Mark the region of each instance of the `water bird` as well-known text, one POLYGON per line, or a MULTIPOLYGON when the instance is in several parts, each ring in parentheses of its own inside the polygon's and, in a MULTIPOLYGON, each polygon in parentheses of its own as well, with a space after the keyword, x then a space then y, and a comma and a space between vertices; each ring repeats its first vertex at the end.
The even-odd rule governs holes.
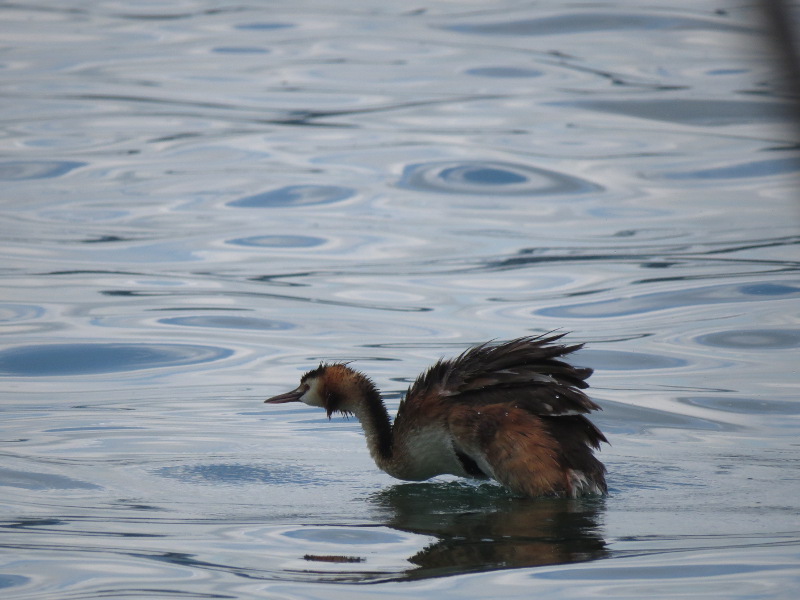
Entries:
POLYGON ((444 473, 468 478, 496 480, 515 494, 531 497, 546 496, 573 497, 607 493, 604 465, 593 454, 607 438, 585 415, 601 408, 583 393, 593 369, 573 366, 561 359, 584 346, 558 343, 565 333, 527 336, 505 342, 488 342, 469 348, 454 359, 440 359, 411 384, 392 423, 380 393, 370 378, 345 363, 323 363, 303 375, 297 389, 266 399, 266 403, 274 404, 298 401, 325 409, 329 418, 335 413, 355 416, 362 424, 370 454, 379 468, 395 478, 419 482, 444 473))

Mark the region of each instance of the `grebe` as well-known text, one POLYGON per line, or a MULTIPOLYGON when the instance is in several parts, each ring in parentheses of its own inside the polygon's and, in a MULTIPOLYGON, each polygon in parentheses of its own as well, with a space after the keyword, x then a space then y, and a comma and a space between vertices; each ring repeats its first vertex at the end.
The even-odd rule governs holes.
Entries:
POLYGON ((524 337, 502 343, 485 343, 472 347, 453 360, 440 360, 417 378, 401 402, 393 426, 378 389, 368 377, 343 363, 323 364, 303 375, 297 389, 265 400, 266 404, 298 401, 325 409, 329 418, 336 412, 355 416, 362 425, 371 456, 379 468, 398 479, 418 481, 445 474, 481 479, 495 479, 514 493, 532 497, 548 495, 575 497, 590 494, 606 494, 605 467, 592 452, 607 440, 601 431, 583 415, 601 408, 581 392, 593 370, 573 366, 558 359, 580 349, 584 344, 564 345, 556 343, 564 334, 524 337))

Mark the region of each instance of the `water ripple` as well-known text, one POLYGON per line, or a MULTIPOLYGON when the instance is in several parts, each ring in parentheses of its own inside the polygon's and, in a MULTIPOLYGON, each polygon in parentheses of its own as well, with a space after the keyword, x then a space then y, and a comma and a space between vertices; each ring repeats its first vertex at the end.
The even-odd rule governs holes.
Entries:
POLYGON ((330 185, 292 185, 242 198, 228 203, 229 206, 248 208, 265 208, 288 207, 309 206, 336 203, 356 195, 356 189, 330 185))
POLYGON ((567 194, 577 194, 602 191, 602 187, 588 181, 562 173, 537 167, 498 161, 439 161, 413 164, 406 167, 400 180, 397 185, 402 188, 430 192, 454 194, 524 196, 567 194))
POLYGON ((159 319, 159 323, 170 325, 175 325, 192 327, 215 328, 262 331, 272 331, 293 329, 297 325, 284 321, 280 321, 251 317, 244 317, 228 315, 194 315, 196 316, 174 317, 159 319))
POLYGON ((212 52, 226 54, 262 54, 269 53, 269 50, 265 48, 249 46, 220 46, 212 49, 212 52))
POLYGON ((249 247, 282 248, 310 248, 322 245, 328 241, 324 238, 311 236, 295 235, 263 235, 229 240, 227 243, 234 245, 249 247))
POLYGON ((38 318, 44 314, 44 308, 35 305, 13 304, 0 304, 0 322, 8 323, 9 322, 23 321, 38 318))
POLYGON ((14 181, 55 178, 63 175, 74 169, 84 166, 89 163, 84 162, 70 161, 10 161, 6 162, 0 162, 0 180, 10 181, 14 181))
POLYGON ((320 483, 319 480, 304 473, 297 468, 256 466, 245 464, 204 464, 200 465, 183 465, 171 467, 164 467, 157 470, 156 474, 160 476, 179 480, 187 483, 217 485, 221 484, 234 485, 259 484, 311 484, 320 483))
POLYGON ((712 180, 752 178, 757 177, 766 177, 800 172, 800 160, 796 157, 778 157, 767 160, 745 162, 713 168, 668 173, 664 176, 669 179, 680 180, 712 180))
POLYGON ((677 101, 673 99, 657 100, 590 100, 562 101, 551 103, 552 106, 573 107, 604 113, 609 113, 653 121, 661 121, 698 126, 722 126, 767 121, 785 121, 787 108, 777 102, 759 101, 683 99, 677 101))
POLYGON ((235 25, 235 29, 240 30, 270 31, 275 30, 291 28, 295 27, 295 25, 290 23, 268 22, 254 22, 250 23, 247 23, 235 25))
POLYGON ((762 329, 748 329, 746 330, 735 330, 716 332, 699 336, 694 339, 699 344, 736 350, 766 350, 794 348, 800 346, 800 331, 796 330, 762 329))
POLYGON ((677 398, 678 402, 692 406, 696 406, 726 413, 757 415, 800 415, 800 405, 796 402, 785 402, 769 400, 758 398, 746 398, 722 396, 704 396, 700 397, 693 397, 677 398))
POLYGON ((30 578, 16 575, 0 574, 0 589, 19 586, 24 585, 30 581, 30 578))
POLYGON ((31 377, 97 374, 188 365, 220 360, 233 355, 233 350, 218 347, 182 344, 95 343, 65 343, 24 346, 0 350, 0 376, 24 376, 31 377))
POLYGON ((581 361, 595 369, 604 371, 617 370, 627 371, 632 370, 669 369, 683 367, 691 363, 685 360, 661 355, 639 352, 634 352, 590 349, 582 349, 579 354, 581 361))
POLYGON ((742 302, 756 302, 770 300, 780 297, 789 299, 800 297, 800 288, 787 285, 767 283, 757 284, 727 284, 670 290, 584 303, 548 307, 538 310, 536 314, 553 317, 580 318, 604 318, 626 316, 664 310, 673 310, 681 307, 742 302))
POLYGON ((348 527, 306 527, 283 532, 284 536, 294 539, 327 544, 368 545, 397 543, 405 541, 406 536, 399 532, 394 532, 387 529, 356 529, 348 527))
POLYGON ((526 68, 497 66, 495 67, 477 67, 466 70, 467 74, 481 77, 502 78, 538 77, 543 75, 542 71, 526 68))
POLYGON ((581 13, 556 15, 547 17, 488 23, 450 25, 447 29, 469 34, 545 36, 610 31, 618 32, 622 31, 705 30, 754 33, 754 29, 710 19, 702 19, 673 15, 642 14, 615 12, 581 13))
POLYGON ((4 486, 22 488, 30 490, 43 490, 56 489, 60 490, 73 489, 100 489, 100 486, 78 480, 62 475, 19 471, 0 467, 0 486, 4 486))

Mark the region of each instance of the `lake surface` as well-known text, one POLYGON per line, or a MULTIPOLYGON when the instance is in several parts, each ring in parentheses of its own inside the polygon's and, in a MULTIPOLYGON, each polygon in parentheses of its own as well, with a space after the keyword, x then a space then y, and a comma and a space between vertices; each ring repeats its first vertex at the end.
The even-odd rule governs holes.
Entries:
POLYGON ((194 598, 356 599, 365 598, 610 598, 793 599, 800 584, 800 277, 797 131, 754 5, 680 1, 671 3, 455 2, 147 2, 44 0, 0 6, 3 141, 0 159, 0 334, 0 594, 7 599, 194 598), (609 497, 580 500, 523 500, 495 486, 445 478, 409 485, 382 474, 370 461, 358 423, 300 405, 264 406, 262 399, 294 387, 301 374, 322 360, 353 360, 381 386, 392 411, 414 377, 439 357, 456 355, 472 343, 552 331, 587 344, 574 361, 594 368, 591 395, 605 410, 594 419, 612 441, 600 454, 609 469, 609 497))

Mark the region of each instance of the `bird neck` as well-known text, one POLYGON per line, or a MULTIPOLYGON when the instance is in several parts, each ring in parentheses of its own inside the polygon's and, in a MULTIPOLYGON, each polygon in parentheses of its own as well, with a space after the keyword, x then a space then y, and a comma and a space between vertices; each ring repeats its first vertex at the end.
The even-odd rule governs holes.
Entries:
POLYGON ((393 429, 389 414, 378 390, 371 384, 361 389, 362 399, 354 404, 353 413, 360 422, 364 431, 370 453, 376 463, 382 468, 391 460, 393 452, 393 429))

